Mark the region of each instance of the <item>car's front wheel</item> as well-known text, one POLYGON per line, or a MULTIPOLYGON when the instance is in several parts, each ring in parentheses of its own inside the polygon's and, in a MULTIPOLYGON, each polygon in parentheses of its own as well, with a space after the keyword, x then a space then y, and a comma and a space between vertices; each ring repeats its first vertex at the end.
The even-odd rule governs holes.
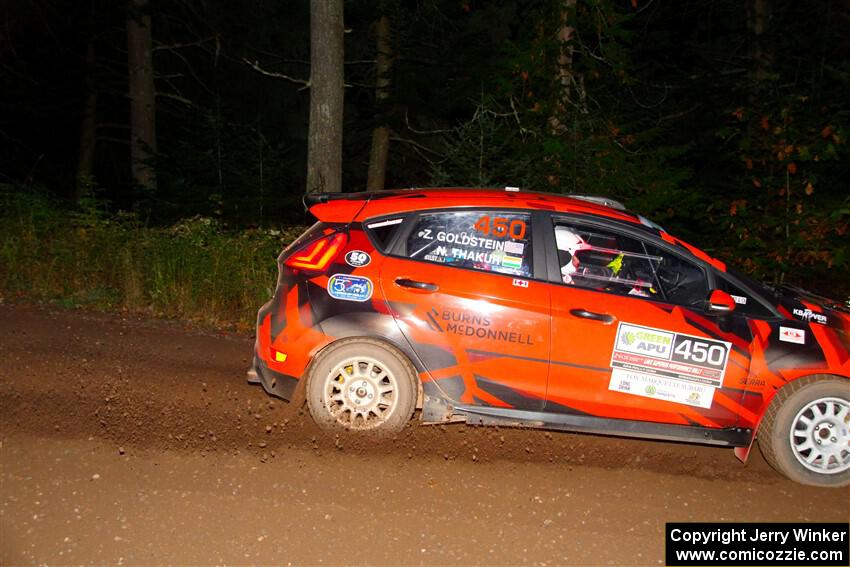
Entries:
POLYGON ((307 403, 314 420, 321 426, 384 433, 391 433, 401 430, 410 419, 414 410, 418 391, 415 370, 410 361, 398 350, 380 341, 366 338, 342 339, 325 348, 311 366, 307 379, 307 403))
POLYGON ((850 380, 825 375, 804 377, 792 382, 777 392, 764 416, 758 438, 760 448, 767 461, 775 468, 793 480, 807 485, 839 487, 850 484, 850 380))

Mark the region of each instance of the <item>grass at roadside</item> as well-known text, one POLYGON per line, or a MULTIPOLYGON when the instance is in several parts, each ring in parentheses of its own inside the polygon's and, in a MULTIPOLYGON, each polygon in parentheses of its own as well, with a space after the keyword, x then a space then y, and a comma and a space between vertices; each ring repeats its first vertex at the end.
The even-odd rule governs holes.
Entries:
MULTIPOLYGON (((270 229, 227 230, 215 219, 196 216, 165 227, 146 227, 135 214, 108 214, 102 202, 93 199, 71 209, 37 192, 0 184, 0 298, 6 296, 107 310, 119 310, 180 319, 220 327, 252 329, 257 310, 271 296, 277 275, 276 256, 305 229, 301 226, 270 229)), ((842 248, 836 248, 834 263, 801 263, 787 280, 843 301, 848 296, 847 261, 842 248)), ((734 263, 736 250, 727 245, 718 256, 734 263)), ((834 230, 846 228, 839 217, 834 230)), ((739 259, 753 256, 738 250, 739 259)), ((824 251, 807 253, 809 260, 824 251)), ((846 209, 837 212, 846 216, 846 209)))
POLYGON ((213 219, 201 217, 187 219, 169 227, 147 228, 133 215, 107 216, 95 201, 73 210, 64 209, 44 197, 0 187, 0 292, 38 300, 56 301, 66 306, 85 306, 108 310, 120 309, 220 326, 252 327, 257 309, 271 296, 277 275, 276 258, 283 247, 303 232, 303 227, 289 227, 282 230, 256 229, 228 231, 213 219))

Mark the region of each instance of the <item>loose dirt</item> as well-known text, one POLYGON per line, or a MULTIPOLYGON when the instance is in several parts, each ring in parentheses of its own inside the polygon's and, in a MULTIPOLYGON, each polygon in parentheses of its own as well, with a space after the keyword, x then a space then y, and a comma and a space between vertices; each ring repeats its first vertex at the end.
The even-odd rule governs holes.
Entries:
POLYGON ((815 489, 788 482, 766 464, 756 450, 746 467, 736 460, 730 449, 512 429, 412 425, 394 439, 364 441, 317 430, 303 410, 272 398, 244 381, 253 342, 251 337, 186 329, 179 324, 24 305, 0 305, 0 564, 199 564, 516 565, 663 565, 665 521, 849 521, 848 490, 815 489))

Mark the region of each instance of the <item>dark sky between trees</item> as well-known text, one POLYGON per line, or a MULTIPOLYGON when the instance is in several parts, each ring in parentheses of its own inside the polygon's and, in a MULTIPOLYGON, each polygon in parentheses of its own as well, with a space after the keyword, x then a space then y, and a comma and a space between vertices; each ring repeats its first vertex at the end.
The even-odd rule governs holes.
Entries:
MULTIPOLYGON (((665 0, 352 0, 344 2, 344 80, 342 132, 342 190, 359 191, 384 179, 386 187, 514 185, 536 190, 608 194, 716 253, 734 254, 742 268, 759 273, 805 264, 818 274, 847 273, 850 157, 846 142, 850 125, 850 7, 845 0, 720 0, 684 2, 665 0)), ((301 220, 300 198, 307 188, 311 9, 309 0, 224 2, 184 0, 152 0, 144 10, 150 21, 156 144, 150 166, 156 177, 156 189, 131 182, 128 27, 133 1, 8 0, 0 8, 0 184, 41 188, 69 201, 79 194, 105 201, 111 209, 143 212, 151 223, 161 223, 196 214, 216 216, 233 226, 270 225, 301 220)))

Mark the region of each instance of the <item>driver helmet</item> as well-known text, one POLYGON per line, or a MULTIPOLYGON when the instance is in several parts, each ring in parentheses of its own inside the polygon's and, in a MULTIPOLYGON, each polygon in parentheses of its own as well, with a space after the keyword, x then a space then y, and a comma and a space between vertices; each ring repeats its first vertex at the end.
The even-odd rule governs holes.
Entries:
POLYGON ((559 250, 568 251, 572 257, 579 250, 590 248, 590 247, 579 235, 565 227, 559 226, 555 228, 556 243, 559 250))
POLYGON ((578 269, 572 259, 578 251, 591 248, 579 235, 567 228, 559 226, 555 228, 556 243, 558 250, 569 253, 570 258, 561 269, 562 276, 565 283, 573 283, 572 276, 578 269))

